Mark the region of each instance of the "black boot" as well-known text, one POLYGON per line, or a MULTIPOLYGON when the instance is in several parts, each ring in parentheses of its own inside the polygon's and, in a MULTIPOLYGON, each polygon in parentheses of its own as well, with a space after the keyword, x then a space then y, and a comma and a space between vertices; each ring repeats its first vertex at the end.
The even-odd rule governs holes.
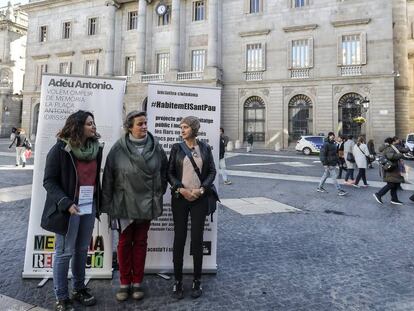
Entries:
POLYGON ((173 288, 173 292, 172 295, 175 299, 179 300, 184 298, 183 286, 182 281, 175 281, 173 288))
POLYGON ((191 296, 194 298, 199 298, 202 294, 202 289, 200 280, 196 279, 194 281, 193 279, 192 290, 191 296))

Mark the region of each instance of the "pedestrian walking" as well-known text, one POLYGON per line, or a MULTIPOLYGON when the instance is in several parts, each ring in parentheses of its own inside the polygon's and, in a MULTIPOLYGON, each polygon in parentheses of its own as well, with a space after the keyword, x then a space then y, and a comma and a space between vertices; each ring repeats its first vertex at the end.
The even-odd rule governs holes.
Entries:
POLYGON ((338 164, 339 170, 338 179, 341 179, 342 177, 342 172, 345 171, 345 174, 347 170, 344 155, 344 144, 346 140, 346 137, 342 135, 340 136, 338 136, 337 143, 338 160, 338 164))
POLYGON ((142 286, 147 248, 147 238, 151 220, 161 216, 163 209, 163 196, 167 187, 167 157, 162 147, 154 137, 147 129, 147 120, 146 113, 142 111, 132 111, 127 116, 124 123, 125 134, 114 144, 109 153, 106 161, 103 178, 102 211, 110 216, 111 222, 111 228, 119 232, 119 238, 117 250, 120 279, 120 287, 116 294, 116 300, 125 302, 131 294, 133 299, 139 300, 144 297, 144 290, 142 286))
POLYGON ((12 143, 8 146, 10 150, 15 144, 16 158, 16 162, 15 166, 19 166, 21 161, 23 167, 25 167, 26 163, 26 159, 25 154, 27 148, 31 148, 31 145, 26 136, 25 133, 24 129, 17 129, 14 131, 16 132, 11 134, 11 137, 13 137, 12 143))
POLYGON ((405 181, 401 174, 399 162, 403 157, 402 152, 408 152, 407 148, 401 149, 403 148, 398 149, 398 139, 389 137, 384 140, 384 145, 379 148, 379 152, 381 152, 386 159, 392 163, 391 168, 387 170, 382 169, 383 180, 387 183, 385 186, 376 193, 372 194, 378 203, 383 204, 382 198, 389 190, 391 193, 391 204, 398 205, 404 204, 400 201, 399 201, 397 193, 401 183, 405 181))
POLYGON ((253 143, 254 141, 254 137, 252 132, 249 132, 247 135, 246 139, 247 141, 247 152, 251 152, 252 150, 253 143))
POLYGON ((226 170, 225 151, 225 149, 229 140, 228 136, 224 135, 224 131, 223 127, 220 127, 220 137, 219 156, 219 165, 220 173, 223 179, 224 184, 227 185, 233 184, 232 183, 228 178, 228 176, 226 170))
POLYGON ((358 168, 358 174, 355 180, 354 187, 359 188, 359 182, 362 178, 363 184, 361 187, 368 187, 368 185, 366 177, 366 171, 368 164, 368 159, 371 159, 371 155, 365 142, 364 137, 360 136, 357 141, 353 149, 353 152, 355 160, 356 165, 358 168))
POLYGON ((210 146, 203 142, 196 139, 200 126, 200 122, 197 117, 189 116, 182 119, 180 126, 183 142, 174 144, 172 147, 169 160, 168 179, 171 186, 172 196, 171 203, 174 222, 174 235, 173 258, 175 282, 173 288, 173 297, 181 300, 184 296, 182 277, 183 278, 183 260, 185 241, 186 243, 188 217, 190 213, 191 219, 191 247, 194 267, 192 289, 191 297, 196 298, 202 296, 201 278, 203 255, 203 235, 205 219, 209 211, 207 193, 211 193, 216 174, 214 161, 210 146))
POLYGON ((368 149, 370 154, 373 155, 373 159, 368 163, 368 168, 372 169, 373 167, 372 163, 374 162, 376 155, 375 147, 374 142, 374 140, 372 139, 370 139, 367 144, 368 149))
POLYGON ((79 110, 68 117, 64 126, 57 135, 57 141, 47 155, 44 176, 43 185, 47 192, 46 200, 41 220, 41 228, 56 233, 55 246, 55 253, 53 265, 53 280, 56 299, 55 311, 74 311, 72 299, 86 306, 90 306, 96 304, 96 299, 85 286, 85 271, 88 249, 91 239, 95 221, 100 212, 99 200, 101 192, 99 179, 103 145, 99 143, 99 134, 97 133, 93 114, 87 111, 79 110), (68 272, 70 261, 71 265, 73 290, 71 299, 69 298, 68 283, 68 272), (87 203, 81 206, 79 204, 80 199, 87 203))
POLYGON ((336 193, 340 196, 343 196, 347 194, 347 192, 343 191, 337 180, 337 176, 336 167, 338 162, 338 158, 337 147, 335 141, 335 134, 329 131, 328 136, 323 145, 320 151, 320 159, 324 167, 324 173, 317 189, 318 192, 327 192, 324 187, 324 185, 329 176, 332 180, 338 192, 336 193))
POLYGON ((345 184, 352 185, 354 182, 354 177, 355 161, 353 153, 353 148, 355 144, 353 140, 353 136, 350 134, 347 138, 346 142, 344 144, 344 157, 347 170, 345 177, 345 184))

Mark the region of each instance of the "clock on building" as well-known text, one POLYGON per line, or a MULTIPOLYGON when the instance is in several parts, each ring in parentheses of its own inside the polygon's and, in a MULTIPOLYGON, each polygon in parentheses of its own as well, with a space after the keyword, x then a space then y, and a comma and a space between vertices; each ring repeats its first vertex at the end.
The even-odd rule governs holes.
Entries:
POLYGON ((156 13, 160 16, 162 16, 166 14, 168 9, 166 4, 165 4, 161 2, 156 6, 156 13))

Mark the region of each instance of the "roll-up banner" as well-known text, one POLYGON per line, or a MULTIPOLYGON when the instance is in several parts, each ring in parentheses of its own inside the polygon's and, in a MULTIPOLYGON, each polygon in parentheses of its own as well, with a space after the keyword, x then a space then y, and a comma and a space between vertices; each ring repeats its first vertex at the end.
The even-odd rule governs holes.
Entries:
MULTIPOLYGON (((148 121, 148 128, 160 142, 168 155, 172 145, 181 141, 179 124, 182 118, 190 115, 198 117, 201 123, 198 139, 209 144, 212 149, 217 170, 216 187, 218 178, 219 149, 220 107, 221 89, 214 87, 205 87, 165 84, 156 84, 148 85, 148 99, 147 103, 148 121)), ((146 262, 146 272, 172 272, 172 252, 174 231, 173 220, 170 203, 171 199, 169 188, 164 198, 164 211, 163 215, 151 223, 148 240, 148 250, 146 262)), ((218 216, 215 212, 212 223, 210 217, 206 217, 204 236, 204 248, 203 273, 215 273, 217 269, 217 226, 218 216)), ((190 243, 191 237, 189 224, 185 250, 183 271, 187 273, 193 271, 193 262, 190 253, 190 243)))
MULTIPOLYGON (((43 180, 46 156, 51 147, 56 143, 56 134, 63 126, 68 116, 80 109, 91 111, 94 115, 98 133, 103 137, 99 140, 105 143, 102 166, 111 147, 121 135, 122 129, 123 101, 126 83, 126 79, 65 75, 43 74, 42 79, 40 107, 36 140, 36 153, 34 165, 33 183, 28 231, 23 274, 23 278, 48 278, 52 276, 55 246, 55 234, 44 230, 39 226, 46 196, 46 192, 43 186, 43 180)), ((96 221, 88 252, 86 278, 112 278, 112 241, 107 218, 105 214, 101 216, 101 222, 96 221)))

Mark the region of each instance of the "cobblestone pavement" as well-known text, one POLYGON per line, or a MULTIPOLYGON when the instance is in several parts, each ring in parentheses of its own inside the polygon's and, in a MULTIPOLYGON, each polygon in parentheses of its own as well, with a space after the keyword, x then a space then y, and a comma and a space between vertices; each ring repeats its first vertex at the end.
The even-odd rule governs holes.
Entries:
MULTIPOLYGON (((222 206, 218 211, 218 274, 203 276, 204 295, 199 299, 193 301, 190 297, 176 303, 170 296, 172 283, 151 274, 145 277, 146 298, 140 302, 117 303, 113 297, 119 283, 116 271, 113 280, 92 280, 89 285, 98 298, 98 305, 86 310, 281 310, 285 311, 382 310, 414 310, 414 235, 414 203, 408 203, 398 208, 387 204, 380 206, 372 198, 373 188, 362 189, 346 188, 351 193, 346 197, 337 197, 332 185, 327 186, 329 193, 315 193, 316 183, 237 177, 232 177, 233 185, 227 186, 221 185, 220 190, 222 198, 257 197, 267 197, 300 209, 300 213, 272 214, 243 216, 222 206)), ((23 264, 30 200, 23 200, 0 204, 0 293, 39 307, 52 308, 54 300, 51 280, 42 288, 37 288, 38 280, 22 280, 21 275, 23 264)), ((289 161, 309 163, 310 167, 292 167, 281 164, 273 164, 266 167, 246 166, 244 170, 255 171, 278 170, 278 173, 317 176, 322 174, 320 164, 312 162, 318 159, 314 157, 308 159, 293 159, 289 161)), ((0 188, 26 184, 31 177, 31 170, 0 171, 0 188)), ((261 156, 247 155, 228 158, 228 169, 242 169, 234 165, 263 162, 281 162, 287 159, 265 158, 261 156)), ((1 157, 0 165, 13 164, 13 157, 1 157)), ((407 203, 411 191, 402 191, 399 199, 407 203)), ((369 180, 378 180, 376 170, 369 170, 369 180)), ((185 276, 186 290, 190 289, 191 277, 185 276)), ((4 151, 4 145, 0 144, 0 151, 4 151)))

